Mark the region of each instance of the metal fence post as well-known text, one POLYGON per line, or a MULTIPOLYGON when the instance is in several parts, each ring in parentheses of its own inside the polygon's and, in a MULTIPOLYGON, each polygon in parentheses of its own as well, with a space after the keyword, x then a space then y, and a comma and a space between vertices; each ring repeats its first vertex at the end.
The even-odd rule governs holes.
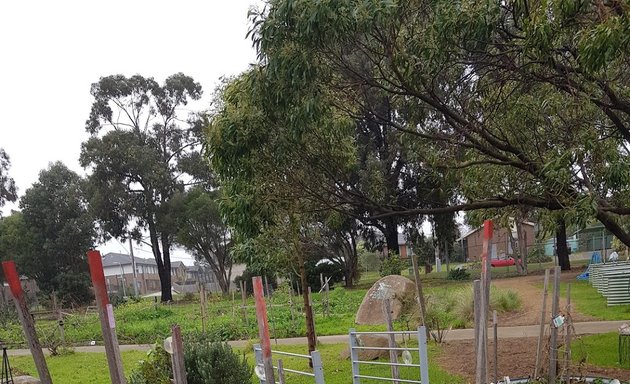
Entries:
MULTIPOLYGON (((256 366, 260 366, 261 367, 263 366, 263 362, 262 351, 260 344, 255 344, 254 347, 255 358, 256 366)), ((259 378, 259 380, 260 384, 265 384, 265 380, 259 378)))
POLYGON ((358 346, 355 333, 355 329, 350 329, 349 334, 350 352, 352 368, 352 377, 353 375, 352 382, 354 384, 360 384, 360 378, 358 377, 359 373, 359 364, 358 362, 359 358, 359 354, 357 349, 354 348, 358 346))
POLYGON ((325 384, 322 362, 320 352, 318 351, 312 351, 311 354, 313 366, 313 371, 315 379, 315 383, 318 384, 325 384))
POLYGON ((420 366, 420 376, 422 384, 429 384, 428 361, 427 340, 425 326, 419 327, 417 333, 418 339, 418 343, 420 366))
POLYGON ((285 384, 284 372, 282 359, 278 359, 277 361, 278 379, 278 384, 285 384))

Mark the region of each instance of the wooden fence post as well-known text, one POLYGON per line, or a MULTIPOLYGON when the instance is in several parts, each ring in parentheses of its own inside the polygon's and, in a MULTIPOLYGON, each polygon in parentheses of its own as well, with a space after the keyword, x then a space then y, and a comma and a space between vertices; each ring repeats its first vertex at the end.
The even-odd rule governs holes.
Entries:
POLYGON ((112 306, 109 302, 100 252, 95 250, 87 251, 89 268, 92 280, 102 330, 105 349, 112 384, 126 384, 118 342, 117 336, 115 332, 115 320, 112 306))
MULTIPOLYGON (((555 383, 557 375, 557 366, 558 358, 557 341, 558 329, 552 323, 551 328, 550 353, 549 354, 549 374, 548 383, 555 383)), ((560 266, 554 267, 552 302, 552 319, 558 315, 559 308, 560 282, 560 266)))
POLYGON ((264 296, 262 280, 261 276, 257 276, 252 278, 253 289, 254 291, 256 312, 259 332, 259 336, 261 344, 263 365, 265 374, 265 383, 271 384, 275 383, 275 378, 272 357, 267 312, 264 296))
POLYGON ((24 293, 14 261, 1 262, 5 278, 8 284, 15 303, 19 319, 22 324, 23 330, 37 370, 40 381, 44 384, 53 384, 36 331, 34 322, 29 310, 24 293))
POLYGON ((180 327, 177 324, 172 327, 172 363, 173 370, 174 384, 187 384, 186 372, 184 358, 184 353, 182 336, 180 327))
POLYGON ((420 312, 422 325, 425 329, 427 339, 430 339, 430 331, 429 326, 426 322, 425 313, 426 315, 426 308, 425 301, 423 293, 422 284, 418 267, 417 255, 413 254, 412 257, 412 264, 416 289, 417 300, 420 307, 420 312))
MULTIPOLYGON (((394 384, 398 384, 400 377, 397 357, 398 351, 393 348, 397 347, 395 339, 395 335, 393 333, 389 333, 388 336, 389 346, 390 362, 392 363, 391 367, 391 371, 394 384)), ((383 301, 386 321, 387 329, 388 332, 394 332, 393 323, 391 311, 391 303, 389 298, 385 298, 383 301)))
POLYGON ((549 269, 545 269, 545 273, 542 298, 542 306, 540 327, 537 348, 535 367, 533 379, 537 379, 539 376, 540 368, 540 364, 542 357, 543 342, 544 334, 544 330, 549 321, 547 321, 547 302, 548 292, 549 274, 549 269))

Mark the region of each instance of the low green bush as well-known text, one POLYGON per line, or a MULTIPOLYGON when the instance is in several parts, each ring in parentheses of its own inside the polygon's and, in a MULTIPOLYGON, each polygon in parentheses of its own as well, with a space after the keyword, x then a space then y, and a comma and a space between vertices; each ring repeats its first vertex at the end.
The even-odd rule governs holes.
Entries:
POLYGON ((128 384, 171 384, 172 371, 171 364, 171 356, 159 345, 147 353, 147 358, 138 362, 138 366, 134 369, 128 379, 128 384))
POLYGON ((253 369, 248 363, 244 355, 240 355, 232 350, 232 349, 227 343, 213 342, 207 342, 202 338, 196 341, 189 340, 185 345, 185 363, 187 380, 188 384, 241 384, 250 382, 253 374, 253 369))
POLYGON ((453 268, 448 272, 447 279, 450 280, 461 281, 470 280, 471 276, 469 271, 467 269, 463 268, 453 268))
POLYGON ((405 268, 404 262, 400 258, 398 255, 391 255, 382 261, 380 268, 380 276, 383 277, 391 275, 401 275, 402 270, 405 268))

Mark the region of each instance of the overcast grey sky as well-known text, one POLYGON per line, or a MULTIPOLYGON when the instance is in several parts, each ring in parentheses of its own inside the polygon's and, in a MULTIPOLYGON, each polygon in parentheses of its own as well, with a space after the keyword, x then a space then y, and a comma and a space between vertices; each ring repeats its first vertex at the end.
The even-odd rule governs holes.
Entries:
MULTIPOLYGON (((207 107, 214 88, 221 77, 240 73, 255 60, 255 53, 245 36, 248 28, 247 12, 252 5, 261 4, 261 0, 192 0, 164 1, 160 0, 52 1, 5 1, 0 4, 0 145, 10 155, 12 166, 9 173, 16 180, 20 196, 37 179, 39 171, 47 167, 50 162, 61 161, 75 171, 83 173, 78 163, 81 142, 89 138, 83 127, 91 106, 90 85, 103 76, 114 74, 153 76, 160 83, 170 74, 183 72, 201 83, 204 89, 204 98, 199 107, 207 107)), ((123 250, 114 241, 101 250, 123 250)), ((16 204, 7 204, 2 211, 6 214, 16 208, 16 204)), ((151 257, 146 248, 138 256, 151 257)))

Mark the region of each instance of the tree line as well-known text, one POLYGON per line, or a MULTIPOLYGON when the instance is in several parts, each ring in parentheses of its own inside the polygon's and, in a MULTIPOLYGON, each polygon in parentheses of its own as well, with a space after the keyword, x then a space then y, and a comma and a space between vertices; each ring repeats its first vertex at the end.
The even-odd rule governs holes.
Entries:
MULTIPOLYGON (((82 144, 80 162, 89 172, 84 180, 60 164, 52 164, 21 200, 22 212, 2 219, 1 254, 19 258, 32 251, 45 262, 64 258, 79 266, 84 254, 54 243, 80 233, 83 248, 112 237, 145 242, 152 249, 162 284, 162 301, 171 300, 171 248, 178 243, 211 266, 225 291, 230 284, 232 260, 246 262, 251 273, 294 273, 307 292, 307 264, 325 258, 340 267, 349 286, 358 278, 357 242, 363 241, 368 248, 397 251, 399 229, 416 245, 426 241, 420 227, 426 219, 432 223, 437 252, 447 253, 456 236, 455 214, 463 211, 472 226, 491 216, 504 223, 534 219, 557 236, 561 268, 570 269, 565 229, 598 220, 624 244, 630 244, 628 213, 630 114, 628 52, 630 48, 629 6, 622 2, 555 1, 544 3, 527 0, 505 2, 397 0, 365 1, 268 0, 264 8, 252 11, 249 35, 258 54, 257 63, 240 75, 222 82, 210 110, 183 114, 187 102, 200 99, 202 87, 190 77, 177 73, 160 84, 150 77, 114 75, 102 78, 90 88, 94 101, 85 127, 91 137, 82 144), (58 196, 36 192, 64 184, 58 196), (18 240, 33 243, 33 248, 13 246, 18 240), (20 227, 34 233, 12 238, 20 227)), ((1 151, 0 202, 17 198, 14 184, 7 175, 8 157, 1 151)), ((525 244, 515 243, 521 269, 527 273, 525 244)))

